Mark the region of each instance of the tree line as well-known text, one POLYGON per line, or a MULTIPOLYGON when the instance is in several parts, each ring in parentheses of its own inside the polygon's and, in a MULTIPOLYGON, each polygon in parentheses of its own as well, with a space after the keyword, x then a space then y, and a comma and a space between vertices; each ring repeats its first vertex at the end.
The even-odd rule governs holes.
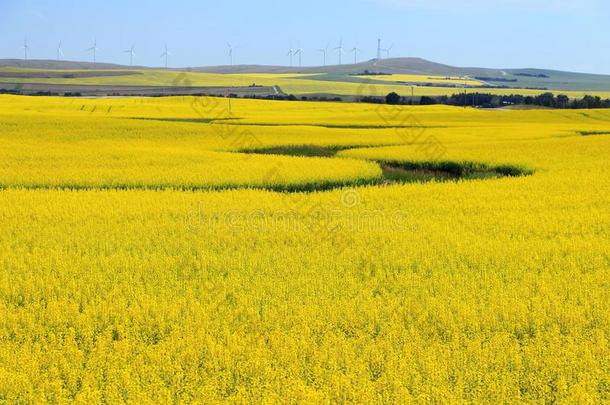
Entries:
POLYGON ((380 103, 384 103, 392 105, 408 105, 412 104, 427 105, 441 104, 445 105, 462 106, 470 106, 484 108, 495 108, 513 105, 523 105, 538 106, 562 109, 589 109, 610 108, 610 99, 603 99, 598 96, 586 95, 580 99, 576 98, 572 98, 562 94, 556 95, 550 92, 548 92, 535 96, 526 96, 517 94, 503 95, 498 95, 487 93, 464 93, 454 94, 450 96, 424 96, 415 98, 411 97, 402 97, 393 91, 384 98, 374 97, 362 97, 360 101, 365 102, 380 103))

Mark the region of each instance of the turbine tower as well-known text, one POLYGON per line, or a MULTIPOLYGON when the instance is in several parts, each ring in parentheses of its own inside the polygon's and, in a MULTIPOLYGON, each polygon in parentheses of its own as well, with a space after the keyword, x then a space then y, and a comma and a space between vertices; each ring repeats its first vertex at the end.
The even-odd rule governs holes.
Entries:
POLYGON ((295 52, 291 47, 286 55, 290 57, 290 65, 292 68, 293 64, 293 57, 295 53, 295 52))
POLYGON ((233 66, 233 53, 234 49, 232 45, 228 42, 227 43, 229 56, 230 62, 230 66, 233 66))
POLYGON ((328 46, 327 44, 326 48, 322 49, 318 49, 318 53, 319 52, 323 53, 323 66, 326 66, 326 62, 328 50, 328 46))
POLYGON ((99 49, 97 46, 97 42, 95 38, 94 41, 94 42, 92 47, 87 49, 88 52, 92 52, 93 58, 93 66, 95 69, 96 59, 96 53, 99 49))
POLYGON ((381 58, 381 54, 382 50, 381 45, 382 39, 379 38, 377 41, 377 59, 380 60, 381 58))
POLYGON ((24 41, 24 46, 23 44, 22 48, 24 51, 24 61, 27 61, 28 59, 28 54, 29 46, 26 38, 24 41))
POLYGON ((129 50, 125 50, 124 53, 129 53, 130 57, 130 66, 133 66, 133 59, 135 55, 135 45, 132 45, 130 49, 129 50))
POLYGON ((357 64, 357 57, 359 52, 360 54, 361 50, 362 49, 360 49, 356 47, 353 48, 349 51, 354 53, 354 64, 357 64))
POLYGON ((294 55, 297 55, 298 53, 299 59, 299 67, 302 67, 302 55, 304 51, 302 48, 298 48, 298 49, 294 51, 294 55))
POLYGON ((168 48, 166 44, 165 46, 163 54, 162 52, 161 58, 165 58, 165 69, 169 68, 168 67, 168 58, 171 54, 168 50, 168 48))
POLYGON ((339 42, 339 46, 333 49, 338 51, 339 59, 339 65, 343 64, 342 63, 342 56, 344 52, 343 49, 342 38, 339 42))
POLYGON ((65 55, 63 53, 62 46, 62 42, 60 39, 57 49, 57 60, 59 61, 61 57, 61 56, 65 55))

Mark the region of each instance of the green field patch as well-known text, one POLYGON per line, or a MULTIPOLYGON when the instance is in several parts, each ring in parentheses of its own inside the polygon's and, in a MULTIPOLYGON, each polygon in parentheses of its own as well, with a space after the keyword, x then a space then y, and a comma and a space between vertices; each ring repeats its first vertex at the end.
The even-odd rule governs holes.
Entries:
POLYGON ((380 165, 387 180, 397 182, 421 182, 434 181, 461 180, 493 179, 503 177, 514 177, 530 175, 535 172, 531 169, 519 166, 509 165, 490 165, 479 162, 465 161, 461 162, 451 161, 423 161, 401 162, 377 161, 380 165))
POLYGON ((276 146, 264 148, 250 149, 240 150, 239 153, 271 155, 278 155, 298 157, 334 157, 339 151, 356 148, 354 145, 334 146, 303 145, 288 145, 284 146, 276 146))
POLYGON ((608 135, 610 135, 610 131, 579 131, 580 135, 585 136, 608 135))
POLYGON ((155 118, 139 117, 134 118, 129 119, 140 120, 155 121, 177 123, 199 123, 208 124, 213 123, 217 121, 225 121, 235 119, 234 117, 228 118, 170 118, 155 118))
MULTIPOLYGON (((492 179, 504 177, 514 177, 530 175, 534 173, 533 169, 512 165, 490 165, 485 163, 469 161, 421 161, 401 162, 378 160, 370 160, 380 165, 382 172, 382 177, 372 181, 368 180, 357 184, 352 183, 351 186, 362 185, 374 185, 400 183, 408 183, 438 181, 476 180, 481 179, 492 179)), ((287 145, 256 149, 243 150, 239 153, 279 155, 305 157, 324 157, 331 158, 336 156, 338 152, 343 150, 370 147, 374 146, 337 145, 331 146, 307 145, 287 145)))

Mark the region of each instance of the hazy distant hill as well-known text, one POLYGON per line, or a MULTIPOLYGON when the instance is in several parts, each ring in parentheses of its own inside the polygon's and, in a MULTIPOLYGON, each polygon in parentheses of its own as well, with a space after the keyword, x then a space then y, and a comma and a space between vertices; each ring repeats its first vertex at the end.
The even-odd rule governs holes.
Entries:
MULTIPOLYGON (((392 59, 370 60, 362 63, 311 67, 298 67, 250 65, 195 67, 188 69, 196 72, 213 73, 318 73, 323 75, 315 79, 343 81, 352 81, 349 75, 358 74, 368 71, 373 73, 439 75, 444 76, 462 76, 467 75, 478 78, 492 85, 520 88, 545 88, 557 90, 594 91, 610 91, 610 76, 537 69, 503 69, 468 67, 457 67, 433 62, 418 58, 390 58, 392 59)), ((142 66, 132 67, 117 64, 80 62, 44 60, 34 60, 0 59, 0 67, 10 67, 46 69, 78 69, 82 70, 93 69, 150 69, 142 66)), ((174 70, 187 70, 183 68, 174 70)))
POLYGON ((222 66, 193 68, 194 71, 212 73, 322 73, 332 75, 332 80, 339 80, 338 75, 347 75, 361 73, 367 71, 376 73, 397 74, 413 74, 451 76, 462 76, 466 75, 478 78, 493 85, 521 88, 546 88, 559 90, 590 91, 610 91, 610 76, 539 69, 506 69, 450 66, 425 60, 420 58, 390 58, 392 59, 372 60, 356 64, 335 65, 322 67, 292 67, 252 65, 222 66))
POLYGON ((147 67, 137 66, 129 67, 131 66, 107 63, 98 63, 94 64, 90 62, 67 61, 45 60, 29 60, 25 61, 22 59, 0 59, 0 67, 26 68, 35 69, 71 70, 103 69, 144 69, 147 67))
POLYGON ((349 64, 312 67, 295 67, 250 65, 202 67, 192 69, 200 72, 219 73, 260 73, 264 72, 285 73, 331 73, 352 74, 361 73, 367 70, 371 72, 397 74, 401 73, 406 74, 454 75, 472 74, 474 73, 483 75, 501 75, 501 70, 497 69, 461 68, 437 63, 418 58, 391 58, 393 59, 372 60, 356 64, 349 64))

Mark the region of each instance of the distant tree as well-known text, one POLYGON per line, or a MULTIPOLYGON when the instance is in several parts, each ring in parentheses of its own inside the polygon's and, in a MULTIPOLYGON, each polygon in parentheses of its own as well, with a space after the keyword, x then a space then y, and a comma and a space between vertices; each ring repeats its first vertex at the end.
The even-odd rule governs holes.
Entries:
POLYGON ((426 96, 422 96, 420 99, 420 105, 433 105, 438 103, 436 99, 431 97, 426 96))
POLYGON ((395 105, 399 104, 401 100, 401 96, 394 92, 390 92, 386 97, 386 104, 395 105))
POLYGON ((492 96, 490 100, 490 105, 494 108, 496 108, 502 106, 503 100, 498 96, 492 96))
POLYGON ((548 92, 540 95, 535 98, 535 104, 547 107, 555 107, 556 105, 556 100, 553 94, 553 93, 548 92))
POLYGON ((586 108, 590 109, 591 108, 601 108, 602 105, 601 100, 599 96, 595 96, 595 97, 589 95, 585 95, 582 100, 585 107, 586 108))
POLYGON ((567 108, 569 101, 569 97, 561 94, 557 96, 557 107, 562 108, 567 108))
POLYGON ((384 100, 382 97, 366 96, 364 96, 360 98, 360 102, 366 103, 381 104, 385 101, 384 100))

